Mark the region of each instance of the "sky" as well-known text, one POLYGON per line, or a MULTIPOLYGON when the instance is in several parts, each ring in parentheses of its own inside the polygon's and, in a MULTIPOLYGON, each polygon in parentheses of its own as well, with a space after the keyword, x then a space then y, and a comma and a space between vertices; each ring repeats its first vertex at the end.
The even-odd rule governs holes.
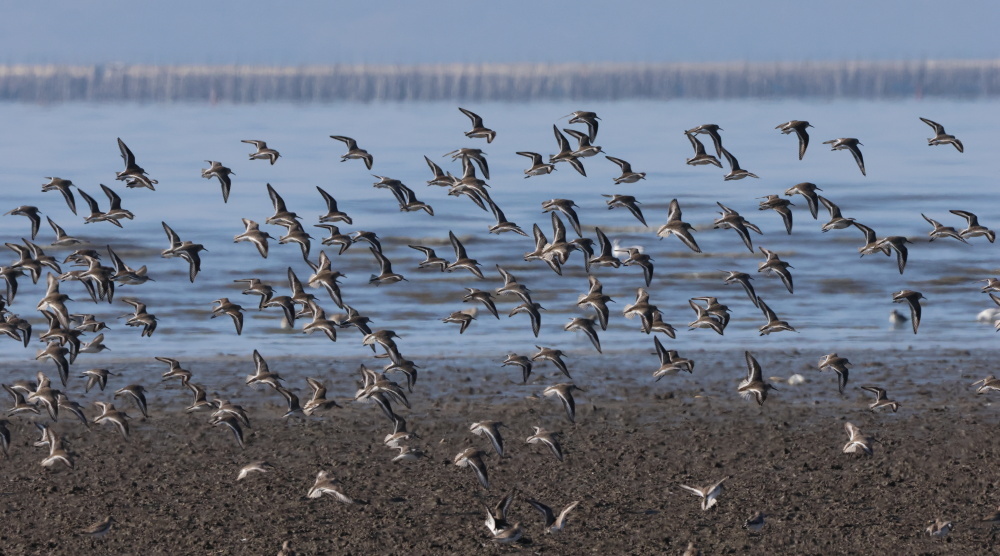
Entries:
POLYGON ((974 0, 957 3, 922 0, 840 0, 833 2, 772 0, 730 1, 575 0, 571 2, 523 1, 479 2, 443 0, 346 2, 331 0, 292 0, 285 2, 250 0, 172 0, 165 2, 137 2, 133 0, 50 0, 43 3, 6 2, 0 25, 0 63, 65 64, 253 64, 258 65, 480 63, 787 61, 840 60, 979 59, 1000 58, 1000 44, 993 32, 1000 22, 1000 1, 974 0))

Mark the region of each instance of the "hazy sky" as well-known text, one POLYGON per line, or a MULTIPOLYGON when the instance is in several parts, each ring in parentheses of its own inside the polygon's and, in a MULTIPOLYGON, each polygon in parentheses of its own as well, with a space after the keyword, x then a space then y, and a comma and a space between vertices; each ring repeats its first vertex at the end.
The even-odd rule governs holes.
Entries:
POLYGON ((1000 42, 993 35, 1000 21, 1000 2, 993 0, 954 2, 919 0, 796 0, 699 1, 579 0, 568 2, 505 0, 490 2, 437 0, 379 1, 292 0, 285 2, 250 0, 171 0, 156 2, 129 0, 50 0, 44 3, 5 2, 0 28, 0 63, 180 63, 285 65, 351 63, 682 61, 723 61, 1000 58, 1000 42))

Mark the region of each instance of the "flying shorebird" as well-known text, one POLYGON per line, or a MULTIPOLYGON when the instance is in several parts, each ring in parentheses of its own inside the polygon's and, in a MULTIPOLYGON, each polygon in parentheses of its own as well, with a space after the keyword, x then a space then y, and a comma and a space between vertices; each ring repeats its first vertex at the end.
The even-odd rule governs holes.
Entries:
POLYGON ((961 141, 957 139, 954 135, 947 134, 943 126, 931 120, 921 117, 920 120, 932 127, 935 134, 934 138, 928 138, 928 145, 931 146, 951 144, 960 152, 964 152, 964 147, 961 141))
POLYGON ((724 283, 728 285, 734 283, 739 283, 743 288, 754 305, 757 306, 757 296, 752 284, 749 281, 753 279, 749 274, 738 271, 730 271, 720 270, 720 272, 724 272, 728 275, 724 279, 724 283))
POLYGON ((777 275, 779 276, 789 293, 794 293, 794 289, 793 278, 788 269, 793 268, 789 263, 782 261, 776 253, 761 246, 757 248, 767 257, 765 261, 758 264, 758 272, 762 272, 777 275))
POLYGON ((268 239, 275 239, 268 233, 260 230, 257 222, 243 217, 242 221, 246 230, 242 233, 234 236, 234 243, 249 241, 255 246, 262 257, 266 259, 268 255, 268 239))
POLYGON ((492 129, 486 128, 483 124, 483 119, 478 115, 469 110, 459 107, 458 109, 472 121, 472 129, 464 133, 466 137, 473 138, 485 138, 490 144, 497 134, 492 129))
POLYGON ((468 292, 463 298, 463 302, 471 302, 475 301, 483 304, 492 315, 498 319, 500 318, 493 298, 489 292, 475 288, 465 288, 468 292))
POLYGON ((574 230, 578 236, 582 236, 581 226, 578 215, 573 207, 578 207, 575 202, 569 199, 563 199, 559 198, 545 201, 541 204, 543 212, 549 212, 558 211, 564 214, 569 220, 574 230))
POLYGON ((603 152, 600 146, 591 144, 590 136, 583 132, 572 129, 562 129, 571 137, 577 140, 577 144, 576 148, 573 152, 573 155, 579 158, 585 158, 596 155, 598 153, 603 152))
MULTIPOLYGON (((446 323, 454 323, 460 325, 460 334, 463 334, 464 332, 475 318, 474 314, 464 311, 455 311, 445 318, 441 320, 446 323)), ((473 313, 476 308, 473 308, 473 313)))
POLYGON ((547 397, 552 396, 557 396, 563 404, 568 419, 571 423, 575 423, 575 400, 572 394, 573 390, 583 390, 571 383, 561 383, 544 388, 543 395, 547 397))
POLYGON ((694 362, 689 359, 680 357, 676 350, 666 350, 657 337, 654 337, 654 344, 660 364, 659 368, 652 374, 658 381, 664 376, 670 376, 685 371, 691 374, 693 371, 694 362))
POLYGON ((504 440, 498 428, 506 426, 502 422, 489 420, 485 420, 470 424, 470 432, 479 436, 486 436, 491 443, 496 453, 499 457, 503 458, 505 453, 504 446, 504 440))
POLYGON ((816 196, 821 204, 829 211, 830 219, 827 223, 822 226, 822 231, 825 232, 836 229, 842 229, 850 227, 855 222, 855 218, 849 218, 843 217, 840 207, 825 197, 821 196, 816 196))
POLYGON ((498 235, 504 232, 513 232, 526 237, 527 235, 516 223, 508 221, 505 215, 501 209, 491 198, 487 197, 485 200, 494 216, 497 223, 489 228, 489 233, 498 235))
POLYGON ((427 185, 433 185, 449 187, 455 185, 457 179, 448 172, 447 173, 438 165, 425 155, 424 158, 433 174, 433 178, 427 181, 427 185))
POLYGON ((702 328, 710 328, 718 334, 723 336, 725 327, 728 323, 728 312, 712 312, 696 303, 694 297, 688 301, 690 307, 695 311, 696 319, 688 324, 689 329, 702 328))
POLYGON ((84 219, 85 224, 100 222, 110 222, 121 229, 122 225, 117 218, 112 217, 107 213, 100 210, 97 201, 83 190, 78 188, 78 192, 80 196, 89 208, 90 212, 84 219))
POLYGON ((897 255, 897 267, 900 274, 903 274, 906 264, 908 256, 908 250, 904 244, 911 243, 903 236, 888 236, 878 240, 873 247, 883 252, 888 255, 891 250, 895 250, 897 255))
POLYGON ((777 194, 772 194, 761 198, 766 200, 759 202, 759 210, 773 210, 781 216, 788 236, 792 233, 792 229, 793 219, 792 212, 789 206, 795 206, 789 200, 781 198, 777 194))
POLYGON ((107 369, 89 369, 79 376, 88 378, 85 388, 85 392, 89 392, 90 389, 96 386, 103 392, 107 383, 107 377, 110 375, 118 375, 112 372, 107 369))
POLYGON ((289 227, 299 220, 299 216, 295 213, 287 210, 286 204, 281 196, 273 187, 269 182, 266 186, 275 214, 265 219, 266 224, 289 227))
POLYGON ((814 127, 807 121, 793 120, 779 125, 774 128, 780 130, 782 134, 788 134, 793 132, 797 135, 799 143, 799 160, 803 159, 805 153, 809 143, 809 136, 805 128, 814 127))
POLYGON ((447 260, 441 257, 437 256, 435 250, 432 248, 419 245, 408 245, 410 248, 424 253, 425 259, 418 264, 418 268, 428 268, 432 269, 437 268, 443 273, 449 263, 447 260))
POLYGON ((914 334, 916 334, 919 326, 921 315, 921 306, 919 302, 920 299, 927 299, 919 292, 908 290, 902 290, 892 294, 894 303, 907 303, 911 312, 911 321, 914 334))
POLYGON ((26 205, 21 205, 5 213, 5 215, 18 215, 27 217, 31 223, 31 238, 33 241, 36 237, 41 223, 40 214, 38 207, 26 205))
POLYGON ((286 233, 278 238, 278 243, 282 245, 286 244, 295 243, 299 244, 303 259, 308 263, 312 236, 306 232, 299 221, 295 220, 286 224, 286 233))
POLYGON ((685 134, 689 140, 694 150, 694 157, 686 159, 686 164, 694 166, 710 164, 722 168, 722 163, 713 155, 707 154, 703 143, 695 137, 695 135, 689 131, 685 131, 685 134))
POLYGON ((174 257, 179 257, 185 260, 189 263, 189 279, 193 283, 198 273, 201 269, 201 260, 199 252, 208 250, 201 244, 194 243, 190 241, 181 241, 179 237, 165 222, 161 222, 163 228, 170 242, 170 247, 162 251, 161 256, 165 258, 174 257))
POLYGON ((68 235, 64 229, 53 221, 50 217, 46 216, 47 220, 55 235, 55 239, 51 243, 52 246, 66 247, 83 243, 83 240, 68 235))
POLYGON ((762 235, 762 231, 754 224, 745 219, 736 211, 726 206, 719 202, 716 203, 723 211, 720 218, 716 219, 712 224, 715 229, 724 228, 734 229, 739 234, 745 245, 752 254, 754 250, 749 232, 750 230, 762 235))
POLYGON ((862 389, 875 394, 876 400, 868 407, 872 412, 887 408, 891 409, 894 413, 897 412, 899 406, 898 402, 888 399, 886 390, 876 386, 866 385, 868 386, 861 386, 862 389))
POLYGON ((488 489, 490 485, 486 466, 482 458, 484 454, 482 451, 475 448, 468 448, 456 455, 453 461, 456 466, 463 467, 471 467, 475 473, 480 483, 483 487, 488 489))
POLYGON ((525 170, 524 169, 525 179, 534 176, 550 174, 552 172, 556 170, 556 168, 554 164, 543 162, 542 154, 526 151, 519 151, 515 154, 527 157, 532 160, 532 166, 525 170))
POLYGON ((768 390, 777 390, 770 384, 763 381, 761 367, 755 358, 751 355, 749 351, 745 351, 745 357, 748 371, 746 378, 739 384, 738 391, 744 399, 755 398, 758 404, 762 406, 767 397, 768 390))
POLYGON ((579 330, 585 333, 599 353, 602 353, 600 342, 595 324, 596 318, 577 317, 571 318, 569 323, 564 326, 564 330, 569 331, 579 330))
POLYGON ((682 221, 682 213, 677 199, 672 199, 669 204, 668 221, 657 230, 657 236, 661 239, 675 234, 688 248, 697 253, 701 253, 701 249, 697 244, 691 233, 695 229, 690 224, 682 221))
POLYGON ((818 210, 818 196, 815 191, 823 191, 814 184, 809 182, 803 182, 793 186, 785 191, 785 196, 791 196, 799 194, 806 198, 809 210, 813 218, 817 220, 818 210))
POLYGON ((849 422, 845 423, 845 429, 849 436, 849 440, 843 449, 843 453, 863 453, 871 457, 872 453, 871 439, 864 436, 856 426, 849 422))
POLYGON ((265 461, 255 461, 243 466, 238 473, 237 480, 238 481, 245 479, 252 473, 266 473, 274 470, 274 466, 265 461))
POLYGON ((831 150, 849 150, 854 157, 861 172, 866 177, 866 173, 863 156, 858 146, 864 146, 857 138, 840 138, 832 140, 826 141, 822 144, 831 144, 831 150))
POLYGON ((645 285, 649 288, 652 278, 654 269, 653 260, 650 255, 643 253, 642 249, 638 247, 620 248, 614 251, 619 252, 627 253, 628 257, 620 263, 625 266, 640 266, 643 270, 645 285))
POLYGON ((537 426, 533 427, 534 431, 533 435, 526 439, 526 443, 531 444, 541 443, 549 447, 555 457, 560 461, 564 461, 564 454, 562 450, 561 445, 556 437, 560 434, 556 432, 551 432, 537 426))
POLYGON ((234 323, 237 335, 241 335, 243 326, 244 318, 242 306, 234 303, 230 302, 228 298, 224 297, 211 302, 219 305, 212 308, 212 314, 210 318, 215 318, 219 316, 226 315, 230 316, 234 323))
POLYGON ((306 416, 310 416, 317 411, 325 410, 331 408, 340 407, 335 400, 326 399, 327 390, 324 384, 313 378, 306 378, 307 382, 312 391, 311 397, 302 408, 303 412, 306 416))
POLYGON ((97 401, 93 403, 100 408, 102 412, 99 416, 95 417, 92 422, 97 424, 108 423, 115 425, 118 429, 124 440, 128 441, 130 436, 128 421, 129 416, 124 412, 116 410, 113 404, 105 402, 97 401))
POLYGON ((960 241, 964 243, 968 243, 965 238, 961 236, 958 230, 950 226, 945 226, 939 222, 926 216, 925 214, 921 213, 921 216, 934 228, 927 235, 931 238, 927 241, 932 242, 934 239, 950 237, 960 241))
POLYGON ((42 192, 55 191, 59 191, 63 196, 68 206, 73 213, 73 214, 77 214, 74 196, 70 187, 75 186, 71 180, 68 180, 57 177, 45 177, 50 180, 48 184, 44 184, 40 187, 42 192))
POLYGON ((228 198, 230 194, 232 183, 230 175, 235 174, 231 169, 225 166, 220 162, 216 161, 206 160, 210 168, 201 170, 201 176, 206 179, 217 178, 221 184, 224 203, 228 202, 228 198))
POLYGON ((614 252, 614 245, 599 227, 595 227, 595 232, 598 239, 598 248, 592 257, 587 258, 587 266, 588 272, 591 265, 601 267, 609 266, 613 268, 617 268, 621 266, 622 262, 614 252))
POLYGON ((545 529, 546 533, 557 532, 562 531, 565 526, 567 516, 579 503, 579 501, 573 501, 567 506, 556 516, 551 508, 543 504, 532 499, 526 501, 533 507, 541 513, 545 522, 545 529))
POLYGON ((925 530, 931 537, 946 538, 953 528, 952 522, 939 518, 929 522, 930 524, 925 530))
POLYGON ((841 357, 836 353, 832 353, 824 356, 819 361, 818 366, 821 371, 827 369, 832 370, 838 375, 838 386, 840 394, 843 394, 849 375, 849 369, 852 365, 847 358, 841 357))
POLYGON ((147 401, 145 395, 146 391, 144 387, 138 384, 132 384, 117 390, 114 394, 114 398, 130 399, 136 405, 145 418, 149 418, 147 401))
POLYGON ((586 177, 586 173, 582 163, 577 156, 573 154, 573 150, 565 136, 562 135, 557 126, 553 125, 554 134, 560 149, 558 153, 554 155, 550 155, 549 161, 552 165, 558 162, 567 162, 582 175, 586 177))
POLYGON ((532 360, 525 356, 512 353, 507 355, 503 361, 501 366, 515 365, 521 367, 522 371, 522 383, 526 384, 527 380, 530 376, 533 367, 532 360))
POLYGON ((351 505, 354 501, 344 493, 339 480, 332 477, 325 471, 321 469, 318 473, 314 484, 307 493, 307 498, 320 498, 325 494, 329 494, 335 497, 338 501, 351 505))
POLYGON ((511 527, 511 525, 508 520, 508 512, 514 498, 515 490, 511 489, 506 495, 491 508, 484 503, 483 506, 487 514, 486 526, 495 536, 499 533, 511 527))
POLYGON ((241 140, 241 142, 254 145, 257 150, 253 153, 249 153, 249 160, 255 160, 260 159, 269 161, 272 166, 281 155, 274 149, 268 147, 265 141, 259 140, 241 140))
POLYGON ((690 135, 705 134, 709 135, 712 139, 716 150, 717 156, 721 158, 723 155, 724 149, 722 145, 721 135, 717 132, 724 130, 716 124, 703 124, 685 131, 685 133, 690 135))
POLYGON ((245 448, 245 445, 243 433, 239 418, 231 414, 220 414, 213 417, 210 423, 214 426, 224 426, 230 429, 234 436, 240 448, 245 448))
POLYGON ((739 180, 747 177, 758 178, 757 175, 741 168, 737 159, 727 150, 723 147, 722 152, 731 167, 731 171, 724 176, 724 181, 739 180))
POLYGON ((723 491, 723 483, 729 479, 728 476, 713 484, 703 487, 692 487, 684 485, 678 485, 682 488, 693 494, 702 498, 701 506, 702 510, 706 511, 717 504, 717 500, 723 491))
POLYGON ((329 236, 323 238, 322 243, 325 246, 339 245, 338 255, 342 254, 354 243, 350 235, 342 233, 337 225, 328 223, 321 223, 313 226, 329 230, 329 236))
POLYGON ((596 114, 595 112, 587 111, 576 111, 563 117, 569 119, 569 124, 580 123, 587 124, 588 130, 589 141, 595 141, 598 131, 600 118, 596 114))
POLYGON ((536 345, 536 347, 539 351, 531 356, 531 361, 544 360, 550 361, 565 375, 572 380, 567 367, 562 358, 564 354, 561 350, 536 345))
POLYGON ((768 335, 773 332, 786 331, 797 332, 787 321, 779 319, 774 311, 758 296, 757 300, 757 304, 768 321, 759 328, 760 336, 768 335))
POLYGON ((608 198, 606 202, 609 210, 619 207, 628 209, 643 226, 647 225, 643 215, 639 206, 640 202, 633 196, 629 195, 614 194, 612 195, 602 194, 602 196, 608 198))
MULTIPOLYGON (((973 386, 980 385, 977 389, 977 394, 981 394, 996 391, 1000 391, 1000 380, 991 374, 985 378, 972 383, 973 386)), ((8 387, 8 392, 13 395, 13 393, 8 387)), ((14 400, 17 400, 16 396, 14 400)), ((15 405, 20 405, 16 403, 15 405)))
POLYGON ((610 156, 606 156, 604 157, 619 166, 621 170, 621 175, 613 180, 616 185, 624 183, 633 183, 645 179, 646 173, 644 172, 635 172, 633 171, 630 163, 622 159, 610 156))
POLYGON ((523 531, 519 523, 515 523, 504 528, 491 529, 491 533, 493 534, 493 542, 500 544, 512 544, 520 542, 523 535, 523 531))
POLYGON ((463 167, 463 177, 461 181, 468 183, 480 183, 475 176, 475 170, 472 163, 479 167, 485 179, 490 179, 490 174, 487 160, 483 151, 477 148, 460 148, 446 153, 442 156, 451 156, 452 160, 456 160, 461 159, 463 167))
POLYGON ((159 182, 152 179, 147 175, 145 170, 136 164, 135 157, 131 151, 119 137, 117 140, 121 155, 125 163, 125 170, 116 173, 116 180, 124 180, 128 188, 144 187, 155 191, 153 185, 159 182))
POLYGON ((463 268, 469 271, 478 278, 485 279, 480 269, 478 261, 469 257, 463 244, 452 231, 449 231, 449 239, 455 253, 456 260, 450 263, 445 267, 448 272, 463 268))
POLYGON ((377 286, 384 284, 388 284, 406 280, 403 276, 392 271, 391 262, 382 252, 374 247, 370 247, 371 252, 380 266, 380 274, 376 276, 375 274, 370 275, 369 284, 373 284, 377 286))
POLYGON ((967 239, 972 237, 985 236, 990 243, 995 242, 995 232, 986 227, 979 224, 978 218, 975 214, 968 211, 960 210, 949 210, 949 212, 967 220, 967 226, 963 230, 959 231, 960 236, 967 239))
POLYGON ((368 170, 371 170, 373 163, 373 156, 369 154, 366 150, 359 148, 356 141, 352 138, 344 136, 332 135, 329 138, 343 142, 346 144, 348 150, 345 154, 341 156, 341 162, 351 159, 359 159, 363 160, 368 170))

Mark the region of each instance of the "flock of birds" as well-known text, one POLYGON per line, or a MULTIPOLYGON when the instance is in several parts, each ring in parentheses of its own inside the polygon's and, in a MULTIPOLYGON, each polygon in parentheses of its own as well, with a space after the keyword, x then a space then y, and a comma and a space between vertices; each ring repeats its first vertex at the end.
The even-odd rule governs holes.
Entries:
MULTIPOLYGON (((34 337, 47 345, 35 358, 53 362, 61 388, 43 372, 2 385, 12 400, 7 417, 32 419, 41 434, 35 446, 48 449, 40 464, 49 469, 74 467, 74 456, 54 424, 67 417, 89 428, 91 424, 112 424, 125 442, 130 438, 129 414, 114 404, 128 404, 147 417, 146 385, 127 384, 115 389, 113 399, 93 402, 99 413, 88 416, 85 407, 72 399, 73 367, 79 354, 103 352, 105 324, 59 289, 67 281, 78 282, 93 303, 113 303, 116 286, 138 286, 153 280, 145 266, 130 268, 109 244, 103 249, 71 236, 47 215, 54 237, 51 247, 75 250, 59 262, 36 243, 43 217, 37 206, 23 205, 6 212, 30 220, 30 239, 5 244, 17 257, 0 271, 7 288, 0 302, 0 332, 27 347, 34 337), (33 323, 11 311, 25 276, 37 283, 45 273, 46 289, 34 308, 46 319, 46 328, 36 335, 33 323)), ((393 462, 410 462, 425 456, 399 408, 412 406, 408 397, 417 387, 419 365, 402 354, 395 331, 377 327, 342 294, 335 259, 316 247, 300 215, 290 210, 276 188, 266 185, 274 212, 263 224, 285 229, 277 239, 248 217, 234 242, 250 242, 266 260, 271 242, 297 245, 311 274, 303 281, 293 267, 286 268, 287 286, 252 277, 238 279, 259 310, 279 313, 283 324, 335 340, 352 327, 385 364, 379 371, 362 365, 355 401, 376 403, 390 428, 382 443, 396 453, 393 462), (329 300, 308 292, 308 288, 323 288, 329 300), (402 385, 389 377, 394 374, 403 374, 402 385), (342 313, 327 312, 330 302, 342 313)), ((586 238, 574 200, 558 198, 543 202, 541 210, 550 214, 551 235, 535 222, 524 257, 560 275, 574 253, 580 253, 590 284, 577 303, 587 314, 569 319, 564 330, 582 332, 601 353, 600 333, 608 328, 611 298, 592 269, 635 265, 644 272, 633 303, 624 306, 623 315, 639 320, 641 331, 652 336, 659 363, 652 376, 656 379, 694 370, 695 362, 664 346, 659 335, 674 338, 676 330, 652 301, 648 289, 654 276, 653 258, 640 247, 621 248, 598 227, 586 238)), ((509 221, 489 190, 489 164, 482 148, 461 147, 445 155, 462 166, 460 177, 424 156, 432 175, 426 184, 446 188, 448 196, 463 197, 496 220, 487 231, 530 237, 519 225, 509 221)), ((581 124, 582 129, 552 127, 558 152, 547 157, 527 150, 515 153, 530 160, 523 177, 537 179, 555 171, 561 162, 586 177, 585 160, 604 153, 596 143, 601 119, 593 112, 579 111, 568 115, 569 124, 581 124)), ((371 286, 388 286, 407 280, 393 268, 376 232, 340 232, 354 222, 327 190, 316 187, 326 209, 315 226, 329 234, 319 242, 340 256, 360 243, 372 256, 371 286)), ((177 381, 193 396, 184 412, 208 412, 210 425, 227 430, 241 448, 250 422, 247 409, 217 396, 214 400, 178 358, 159 356, 154 359, 168 366, 161 379, 177 381)), ((860 255, 895 254, 899 274, 905 272, 909 241, 903 236, 880 237, 869 227, 847 216, 812 183, 800 183, 783 192, 804 198, 814 219, 822 205, 831 215, 822 231, 855 228, 863 233, 860 255)), ((307 379, 310 395, 303 401, 254 349, 254 373, 246 377, 246 386, 271 389, 287 403, 286 418, 307 418, 339 406, 320 377, 307 379)), ((496 301, 503 296, 518 300, 509 316, 525 315, 538 338, 544 308, 533 299, 531 289, 501 265, 495 265, 503 284, 493 288, 466 287, 462 300, 500 319, 496 301)), ((567 422, 576 421, 575 385, 560 349, 540 345, 532 355, 508 354, 501 365, 518 367, 525 384, 540 361, 554 365, 568 381, 546 386, 542 394, 560 401, 567 422)), ((52 176, 41 191, 59 192, 75 215, 77 197, 87 203, 86 223, 108 222, 117 227, 137 216, 122 207, 122 197, 102 183, 108 209, 69 180, 52 176)), ((708 123, 684 131, 694 151, 688 165, 730 166, 724 180, 754 178, 723 145, 720 126, 708 123), (700 138, 710 137, 715 153, 710 155, 700 138)), ((487 443, 462 450, 453 459, 455 466, 469 468, 482 488, 489 489, 488 452, 503 458, 507 450, 501 422, 485 419, 470 424, 469 433, 486 438, 487 443)), ((432 246, 409 244, 424 257, 415 267, 430 272, 467 272, 480 281, 490 280, 458 236, 448 232, 454 257, 440 257, 432 246)), ((517 493, 511 490, 494 506, 483 506, 490 538, 499 543, 521 542, 525 528, 508 514, 517 493)), ((721 278, 727 284, 738 284, 764 316, 759 335, 796 331, 756 293, 749 273, 728 269, 721 278)), ((932 227, 928 237, 966 242, 981 237, 993 243, 996 235, 967 210, 951 210, 967 224, 960 229, 923 216, 932 227)), ((689 299, 693 317, 689 329, 707 328, 722 336, 730 320, 730 308, 711 295, 689 299)), ((185 260, 190 282, 197 280, 205 245, 184 239, 163 221, 167 242, 161 257, 185 260)), ((702 253, 677 199, 672 199, 665 222, 655 232, 660 239, 675 237, 691 252, 702 253)), ((433 217, 435 210, 399 179, 376 175, 375 189, 389 189, 403 212, 421 211, 433 217)), ((737 393, 763 406, 773 386, 765 380, 760 363, 746 350, 746 373, 737 393)), ((125 167, 115 175, 128 188, 155 189, 156 184, 123 141, 117 142, 125 167)), ((752 234, 763 233, 737 211, 718 202, 720 212, 712 227, 735 230, 748 251, 755 253, 752 234)), ((144 337, 154 335, 159 320, 137 296, 121 298, 133 311, 121 317, 144 337)), ((778 277, 789 293, 794 292, 792 266, 771 249, 757 247, 764 256, 757 272, 778 277)), ((327 494, 346 504, 356 502, 332 474, 321 469, 306 496, 316 499, 327 494)), ((544 532, 563 531, 578 500, 557 511, 530 498, 526 502, 538 511, 544 532)), ((543 446, 557 462, 565 459, 559 432, 536 425, 525 443, 543 446)), ((225 297, 214 300, 211 317, 231 317, 236 334, 243 333, 245 307, 225 297)), ((209 161, 201 176, 220 182, 223 203, 229 201, 234 171, 219 161, 209 161)), ((758 208, 779 213, 788 234, 793 233, 792 202, 774 193, 765 197, 758 208)), ((922 293, 905 289, 892 295, 892 301, 907 305, 914 335, 919 331, 922 293)), ((608 209, 624 208, 643 226, 648 225, 639 200, 629 194, 605 195, 608 209)), ((844 453, 872 456, 872 440, 849 422, 844 453)), ((349 136, 331 135, 347 147, 340 161, 361 161, 370 171, 375 157, 349 136)), ((817 367, 837 373, 840 393, 847 385, 851 361, 834 353, 822 357, 817 367)), ((775 129, 798 137, 798 159, 804 158, 809 144, 808 121, 791 120, 775 129)), ((116 374, 108 369, 83 370, 84 392, 103 390, 116 374)), ((702 510, 713 508, 722 492, 725 479, 704 487, 679 486, 702 498, 702 510)), ((823 143, 851 153, 862 175, 866 174, 861 142, 855 138, 837 138, 823 143)), ((459 108, 473 123, 465 137, 492 142, 496 135, 475 112, 459 108)), ((248 158, 275 165, 282 155, 263 140, 244 140, 255 149, 248 158)), ((604 155, 622 171, 613 184, 632 184, 646 178, 626 160, 604 155)), ((935 132, 928 145, 952 145, 961 153, 965 146, 936 122, 922 118, 935 132)), ((441 318, 464 333, 477 318, 477 309, 464 309, 441 318)), ((870 410, 899 410, 881 386, 862 386, 875 397, 870 410)), ((267 461, 254 461, 239 470, 238 480, 274 469, 267 461)), ((0 446, 6 454, 12 444, 7 420, 0 420, 0 446)), ((84 532, 95 535, 107 534, 115 520, 110 516, 84 532)), ((991 279, 983 289, 1000 307, 1000 279, 991 279)), ((757 513, 744 524, 751 532, 763 529, 765 514, 757 513)), ((927 529, 931 535, 946 536, 952 525, 937 521, 927 529)), ((1000 380, 991 376, 980 382, 980 392, 1000 389, 1000 380)), ((287 542, 282 554, 294 554, 287 542)))

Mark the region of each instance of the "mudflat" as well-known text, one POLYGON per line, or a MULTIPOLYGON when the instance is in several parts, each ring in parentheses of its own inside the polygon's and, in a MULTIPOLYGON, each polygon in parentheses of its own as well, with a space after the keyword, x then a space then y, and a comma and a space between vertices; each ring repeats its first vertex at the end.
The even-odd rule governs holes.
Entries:
POLYGON ((761 407, 735 392, 745 372, 742 351, 694 352, 695 372, 653 380, 648 355, 599 368, 580 362, 571 368, 578 387, 576 422, 571 423, 559 401, 539 395, 545 386, 571 381, 549 365, 539 365, 525 386, 518 370, 483 361, 426 361, 407 407, 394 407, 420 437, 405 443, 425 453, 418 461, 393 463, 396 452, 382 444, 392 425, 375 405, 351 402, 359 375, 346 362, 271 360, 303 402, 308 398, 306 375, 325 380, 341 406, 306 419, 282 417, 286 400, 270 388, 251 390, 230 361, 210 360, 192 363, 213 393, 247 407, 251 421, 242 450, 229 429, 209 425, 209 412, 184 413, 192 395, 176 381, 157 386, 161 364, 135 365, 136 376, 114 379, 106 391, 74 396, 93 418, 92 400, 111 400, 113 390, 138 379, 151 391, 149 419, 121 398, 113 401, 132 416, 129 442, 113 426, 85 425, 64 414, 52 426, 73 456, 74 468, 42 468, 47 449, 33 446, 39 435, 33 420, 49 423, 49 418, 9 416, 12 439, 9 456, 0 461, 0 552, 7 554, 276 554, 285 540, 301 554, 582 554, 681 554, 691 541, 703 554, 982 553, 996 548, 992 525, 981 520, 1000 506, 996 394, 977 394, 971 383, 993 372, 991 353, 865 352, 846 354, 855 364, 844 395, 838 394, 836 376, 816 369, 817 353, 754 351, 774 389, 761 407), (523 527, 522 542, 510 546, 493 543, 482 504, 492 506, 514 488, 509 520, 523 527), (529 497, 558 510, 578 500, 563 532, 545 534, 542 516, 526 502, 529 497), (507 457, 496 457, 487 439, 470 434, 469 424, 486 419, 502 421, 507 457), (491 486, 483 489, 471 469, 454 466, 453 457, 469 446, 483 450, 491 486), (344 504, 331 497, 305 498, 321 469, 337 479, 354 504, 344 504), (847 421, 874 439, 872 457, 844 453, 847 421), (560 463, 546 447, 524 443, 536 425, 558 433, 566 458, 560 463), (706 511, 681 485, 701 487, 729 477, 716 506, 706 511), (898 413, 872 413, 867 406, 875 399, 858 386, 878 384, 901 404, 898 413), (79 531, 110 515, 117 521, 108 535, 93 539, 79 531), (235 480, 242 465, 263 459, 275 470, 235 480), (924 529, 938 517, 955 523, 946 538, 931 537, 924 529), (758 511, 767 515, 761 532, 749 532, 742 524, 758 511), (807 381, 793 386, 786 380, 797 372, 807 381))

